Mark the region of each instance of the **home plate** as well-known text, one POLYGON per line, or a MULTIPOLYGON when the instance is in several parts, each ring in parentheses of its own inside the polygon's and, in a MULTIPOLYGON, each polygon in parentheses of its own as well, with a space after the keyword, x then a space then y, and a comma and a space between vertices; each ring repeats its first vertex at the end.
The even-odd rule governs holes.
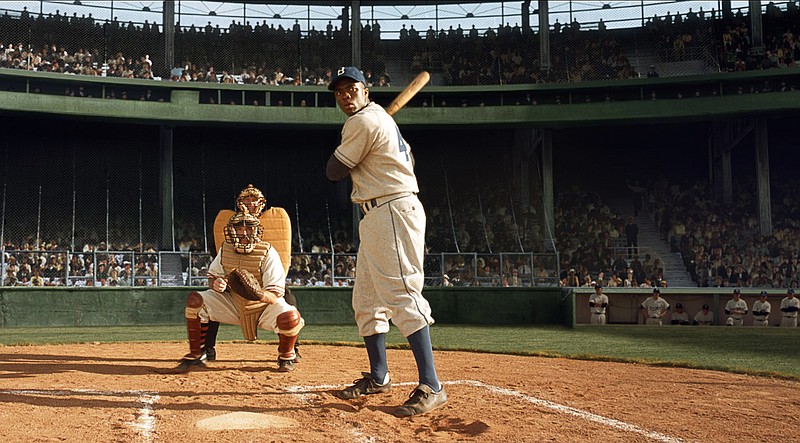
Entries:
POLYGON ((279 428, 297 426, 298 422, 293 419, 273 415, 245 412, 235 412, 199 420, 196 424, 196 426, 203 429, 214 430, 248 429, 279 428))

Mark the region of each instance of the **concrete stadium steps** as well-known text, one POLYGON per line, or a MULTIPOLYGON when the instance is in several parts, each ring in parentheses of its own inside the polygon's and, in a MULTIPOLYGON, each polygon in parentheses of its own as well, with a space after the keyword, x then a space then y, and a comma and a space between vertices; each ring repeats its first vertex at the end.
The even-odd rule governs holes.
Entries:
MULTIPOLYGON (((621 192, 622 197, 603 197, 603 199, 610 208, 626 220, 629 217, 633 217, 639 228, 638 242, 640 248, 651 248, 661 259, 664 269, 664 277, 670 287, 697 287, 696 283, 692 281, 691 276, 685 269, 680 252, 671 252, 668 242, 660 238, 657 226, 651 215, 643 209, 638 216, 634 216, 633 203, 629 197, 629 193, 627 189, 621 192)), ((624 237, 624 232, 619 233, 624 237)))

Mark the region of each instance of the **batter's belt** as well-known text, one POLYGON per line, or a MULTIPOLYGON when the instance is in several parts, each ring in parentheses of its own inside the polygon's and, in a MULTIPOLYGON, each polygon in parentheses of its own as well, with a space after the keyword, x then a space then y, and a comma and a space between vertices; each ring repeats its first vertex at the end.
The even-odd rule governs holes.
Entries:
POLYGON ((416 193, 410 192, 402 192, 398 193, 392 194, 385 196, 371 199, 371 200, 360 203, 359 205, 363 214, 365 214, 371 210, 389 202, 415 194, 416 193))
POLYGON ((253 341, 257 339, 257 328, 260 317, 268 304, 264 302, 245 299, 234 292, 231 292, 232 299, 236 307, 240 317, 240 323, 244 337, 249 341, 253 341))

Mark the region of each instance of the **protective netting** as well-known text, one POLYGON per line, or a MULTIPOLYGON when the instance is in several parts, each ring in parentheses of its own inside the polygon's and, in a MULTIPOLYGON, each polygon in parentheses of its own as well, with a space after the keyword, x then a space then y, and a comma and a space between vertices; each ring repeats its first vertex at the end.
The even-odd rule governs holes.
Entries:
MULTIPOLYGON (((332 69, 356 60, 374 86, 406 84, 421 69, 430 70, 434 85, 465 85, 587 81, 639 77, 658 72, 661 76, 688 75, 736 69, 736 60, 746 61, 751 47, 758 53, 778 49, 780 41, 756 41, 747 14, 747 2, 732 2, 736 7, 720 12, 718 2, 697 1, 623 2, 549 2, 546 24, 536 2, 478 2, 407 5, 389 5, 367 2, 356 10, 340 6, 231 2, 174 2, 174 35, 164 23, 164 2, 120 2, 8 1, 0 5, 0 40, 7 55, 1 64, 15 68, 109 76, 240 83, 325 84, 332 69), (547 51, 541 51, 541 29, 549 29, 547 51), (350 33, 357 18, 356 39, 350 33)), ((786 28, 796 10, 795 2, 772 2, 764 8, 764 27, 786 28)))

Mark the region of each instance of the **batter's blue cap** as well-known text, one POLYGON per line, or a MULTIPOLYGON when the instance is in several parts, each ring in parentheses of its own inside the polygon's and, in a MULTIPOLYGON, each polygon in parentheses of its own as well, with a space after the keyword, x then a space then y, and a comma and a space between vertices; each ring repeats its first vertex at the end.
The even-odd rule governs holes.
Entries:
POLYGON ((767 291, 761 291, 760 294, 760 296, 768 296, 768 295, 767 291))
POLYGON ((328 86, 328 89, 332 91, 334 89, 336 82, 342 78, 350 78, 354 80, 363 83, 365 86, 367 83, 365 78, 359 69, 353 66, 346 67, 340 67, 334 75, 331 81, 328 86))
POLYGON ((787 291, 788 294, 795 294, 795 289, 793 288, 789 288, 787 291))

